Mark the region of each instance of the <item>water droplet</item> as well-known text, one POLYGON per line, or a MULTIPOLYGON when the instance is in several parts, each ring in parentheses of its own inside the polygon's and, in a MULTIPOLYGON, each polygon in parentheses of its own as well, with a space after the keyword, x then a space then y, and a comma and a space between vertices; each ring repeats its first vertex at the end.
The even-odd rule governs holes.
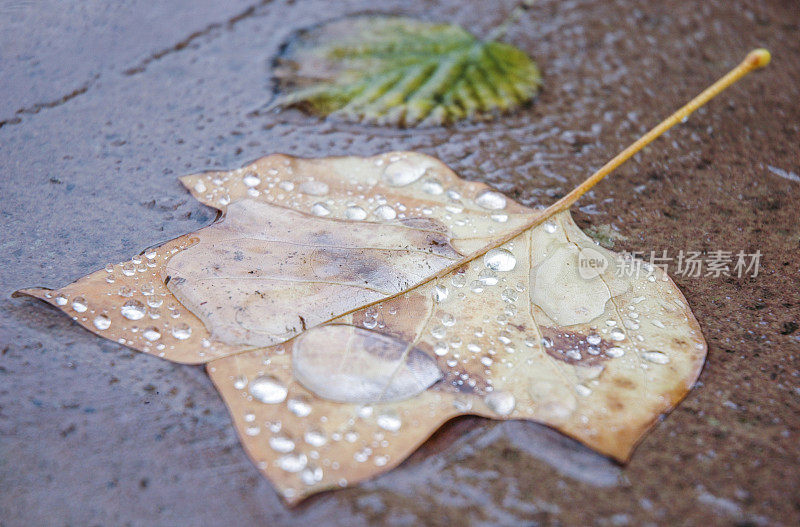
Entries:
POLYGON ((59 295, 55 297, 55 302, 58 306, 62 306, 67 305, 68 301, 66 297, 62 295, 59 295))
POLYGON ((624 332, 621 329, 617 328, 613 328, 609 334, 610 338, 615 341, 621 341, 625 340, 626 336, 624 332))
POLYGON ((378 416, 377 421, 378 426, 383 429, 392 432, 396 432, 400 429, 402 425, 402 421, 396 413, 392 412, 388 412, 382 414, 378 416))
POLYGON ((161 337, 161 333, 156 327, 152 326, 145 329, 142 334, 145 339, 151 342, 158 341, 161 337))
POLYGON ((299 191, 307 195, 316 196, 324 196, 329 192, 329 188, 328 184, 322 181, 306 181, 301 183, 299 187, 299 191))
POLYGON ((277 452, 283 453, 287 453, 292 452, 295 448, 295 442, 288 437, 284 435, 277 435, 270 437, 269 442, 270 447, 277 452))
POLYGON ((546 232, 551 233, 551 234, 556 232, 557 231, 557 227, 556 223, 551 220, 550 220, 543 222, 543 227, 546 232))
POLYGON ((183 323, 173 327, 171 333, 173 337, 179 340, 184 340, 188 339, 191 335, 192 331, 191 327, 187 324, 183 323))
POLYGON ((261 182, 260 178, 254 173, 251 172, 246 174, 243 178, 243 183, 248 187, 253 187, 258 186, 261 182))
POLYGON ((326 204, 321 202, 317 202, 312 205, 311 211, 314 215, 319 216, 328 216, 331 212, 330 208, 326 204))
POLYGON ((500 223, 504 223, 508 221, 508 214, 504 213, 494 213, 489 217, 494 221, 500 223))
POLYGON ((467 345, 467 349, 471 352, 475 353, 479 353, 481 350, 481 346, 476 342, 471 342, 467 345))
POLYGON ((238 375, 234 380, 234 381, 233 385, 235 389, 240 390, 244 389, 247 385, 247 380, 246 376, 242 375, 238 375))
POLYGON ((489 357, 482 357, 480 360, 480 361, 484 366, 488 367, 492 365, 493 364, 493 360, 489 357))
POLYGON ((279 380, 273 376, 266 375, 258 377, 250 383, 249 391, 255 398, 261 402, 271 404, 275 404, 283 402, 287 395, 287 387, 279 380))
POLYGON ((446 301, 449 295, 449 292, 446 286, 438 284, 433 287, 432 295, 435 301, 440 303, 446 301))
POLYGON ((381 205, 374 210, 375 216, 382 220, 387 221, 395 219, 397 214, 395 210, 391 206, 387 205, 381 205))
POLYGON ((434 346, 434 353, 438 356, 442 356, 446 354, 447 354, 449 347, 447 343, 441 342, 437 342, 434 346))
POLYGON ((498 278, 496 273, 491 269, 483 269, 479 274, 478 279, 483 285, 488 286, 495 286, 498 282, 498 278))
POLYGON ((422 182, 422 190, 427 193, 433 195, 439 195, 443 193, 443 188, 441 184, 438 180, 434 179, 428 179, 422 182))
POLYGON ((651 351, 646 351, 642 353, 642 358, 649 362, 662 365, 670 362, 669 356, 664 353, 660 351, 653 350, 651 351))
POLYGON ((377 456, 374 458, 374 462, 376 466, 385 466, 388 462, 388 456, 380 455, 381 456, 377 456))
POLYGON ((575 388, 577 393, 580 395, 585 397, 591 395, 592 391, 591 389, 586 386, 582 384, 578 384, 575 388))
POLYGON ((87 302, 84 297, 80 296, 74 299, 72 303, 72 307, 75 312, 82 313, 88 310, 88 306, 87 302))
POLYGON ((383 180, 389 185, 399 187, 408 185, 418 180, 425 172, 428 167, 428 163, 409 159, 401 159, 387 165, 384 170, 383 175, 383 180))
POLYGON ((123 275, 128 276, 133 276, 135 273, 135 267, 133 263, 131 262, 127 262, 122 265, 122 271, 123 275))
POLYGON ((606 355, 612 358, 617 358, 622 356, 625 354, 625 350, 623 348, 617 347, 612 347, 605 351, 606 355))
POLYGON ((448 313, 445 313, 441 315, 441 321, 444 326, 448 327, 452 327, 456 323, 456 319, 452 314, 448 313))
POLYGON ((464 274, 460 273, 455 275, 451 278, 451 284, 455 287, 459 288, 463 287, 466 283, 466 278, 464 274))
POLYGON ((305 468, 307 464, 307 456, 301 453, 299 454, 289 454, 279 458, 277 464, 283 470, 287 472, 294 473, 299 472, 305 468))
POLYGON ((108 329, 111 324, 111 320, 106 314, 102 314, 95 317, 93 321, 95 328, 102 331, 108 329))
POLYGON ((599 335, 595 334, 591 334, 586 337, 587 342, 591 345, 595 346, 600 344, 602 340, 602 339, 599 335))
POLYGON ((304 417, 310 415, 312 408, 307 399, 293 398, 288 400, 287 405, 288 409, 295 415, 299 417, 304 417))
POLYGON ((501 298, 504 302, 509 303, 515 303, 518 299, 518 294, 515 290, 510 288, 506 288, 501 294, 501 298))
POLYGON ((492 411, 500 415, 508 415, 514 410, 516 403, 515 397, 512 393, 503 391, 493 391, 485 396, 484 401, 492 411))
POLYGON ((349 220, 353 220, 358 221, 363 220, 367 217, 367 213, 364 209, 359 206, 349 206, 345 212, 345 217, 349 220))
POLYGON ((322 468, 316 467, 307 467, 302 471, 301 478, 304 484, 308 485, 312 485, 322 480, 323 474, 322 468))
POLYGON ((202 193, 206 192, 207 188, 203 181, 198 181, 194 186, 194 190, 198 193, 202 193))
POLYGON ((121 308, 121 314, 126 318, 130 320, 139 320, 145 316, 146 312, 144 305, 140 302, 136 300, 128 300, 121 308))
POLYGON ((512 253, 506 249, 502 248, 496 248, 487 252, 484 256, 484 264, 492 270, 504 272, 513 270, 516 265, 516 259, 512 253))
POLYGON ((479 193, 475 198, 475 203, 484 209, 493 210, 501 210, 505 208, 507 201, 505 196, 495 191, 489 190, 488 189, 479 193))
POLYGON ((318 448, 322 446, 327 442, 327 438, 325 434, 319 430, 314 429, 307 431, 304 435, 304 440, 310 445, 318 448))

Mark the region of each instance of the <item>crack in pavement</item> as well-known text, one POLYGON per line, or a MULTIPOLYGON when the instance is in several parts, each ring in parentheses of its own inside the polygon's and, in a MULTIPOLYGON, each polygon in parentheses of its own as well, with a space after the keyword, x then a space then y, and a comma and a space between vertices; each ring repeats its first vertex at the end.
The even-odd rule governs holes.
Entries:
MULTIPOLYGON (((204 28, 193 33, 171 46, 155 52, 134 66, 123 70, 124 76, 133 76, 145 71, 150 64, 159 60, 164 57, 180 51, 187 48, 197 39, 207 36, 220 29, 231 30, 240 22, 255 15, 257 9, 271 2, 271 0, 262 0, 256 4, 250 6, 241 12, 222 22, 211 23, 204 28)), ((8 125, 19 124, 22 120, 22 115, 38 114, 41 110, 58 107, 90 91, 100 77, 100 74, 95 74, 92 79, 73 91, 54 100, 38 103, 28 107, 21 108, 13 112, 13 116, 0 120, 0 129, 8 125)))

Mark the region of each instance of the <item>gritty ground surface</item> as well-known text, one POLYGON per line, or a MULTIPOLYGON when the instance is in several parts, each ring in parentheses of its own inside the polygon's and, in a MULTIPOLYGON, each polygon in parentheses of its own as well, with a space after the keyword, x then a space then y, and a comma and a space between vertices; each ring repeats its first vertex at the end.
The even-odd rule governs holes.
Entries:
POLYGON ((800 8, 796 2, 541 0, 506 37, 540 63, 547 87, 534 105, 513 116, 492 122, 410 132, 325 122, 296 112, 259 113, 270 97, 269 63, 294 30, 338 16, 371 10, 453 21, 483 35, 511 8, 511 2, 395 2, 387 0, 270 2, 183 0, 165 3, 0 0, 0 188, 2 219, 0 291, 0 525, 516 525, 520 524, 675 525, 797 525, 800 520, 800 223, 798 219, 800 180, 800 8), (294 510, 287 510, 241 449, 225 408, 202 368, 167 363, 94 336, 44 304, 9 296, 18 287, 63 285, 110 262, 122 261, 149 245, 207 225, 215 214, 192 200, 176 181, 177 176, 210 168, 234 168, 272 151, 315 157, 413 148, 439 157, 468 179, 484 180, 526 205, 551 202, 652 124, 740 60, 751 47, 768 46, 775 56, 770 68, 742 82, 636 158, 580 202, 574 216, 585 229, 619 233, 614 249, 633 251, 762 251, 761 270, 757 278, 675 276, 709 340, 709 358, 699 383, 684 402, 645 438, 628 466, 620 467, 539 425, 466 418, 453 422, 399 468, 368 483, 314 497, 294 510))

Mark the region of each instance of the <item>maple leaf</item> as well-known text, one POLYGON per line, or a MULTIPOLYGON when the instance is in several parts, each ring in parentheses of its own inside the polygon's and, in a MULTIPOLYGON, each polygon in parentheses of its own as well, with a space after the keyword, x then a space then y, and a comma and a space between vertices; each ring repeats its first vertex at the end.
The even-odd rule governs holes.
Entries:
POLYGON ((626 461, 645 432, 686 394, 700 373, 707 347, 684 297, 663 270, 642 264, 645 273, 625 273, 619 268, 632 262, 597 245, 574 224, 567 208, 614 168, 737 79, 769 60, 766 51, 755 51, 733 71, 608 163, 579 187, 544 211, 526 208, 481 183, 463 181, 439 160, 415 152, 393 152, 371 157, 305 159, 273 154, 232 172, 211 172, 180 178, 196 199, 223 212, 219 222, 89 275, 58 290, 30 289, 17 292, 47 301, 91 331, 140 351, 181 363, 203 363, 227 405, 246 451, 290 504, 321 490, 354 483, 396 466, 444 422, 457 415, 473 414, 502 419, 529 419, 544 423, 619 461, 626 461))
POLYGON ((322 115, 332 115, 343 120, 402 126, 447 124, 465 118, 487 117, 497 113, 510 111, 531 100, 539 90, 541 79, 537 66, 524 52, 513 46, 492 40, 482 41, 459 26, 428 22, 395 16, 361 16, 332 21, 304 31, 290 43, 275 64, 274 75, 282 93, 271 106, 301 107, 322 115))

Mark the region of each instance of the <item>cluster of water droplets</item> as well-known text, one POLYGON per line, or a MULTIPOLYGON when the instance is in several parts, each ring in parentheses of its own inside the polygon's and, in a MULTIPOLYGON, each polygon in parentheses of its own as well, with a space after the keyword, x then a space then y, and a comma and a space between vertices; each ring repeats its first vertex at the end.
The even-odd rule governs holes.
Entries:
MULTIPOLYGON (((175 246, 150 249, 126 262, 118 264, 108 264, 105 269, 92 275, 84 292, 78 282, 59 291, 45 293, 44 297, 71 314, 74 320, 99 333, 114 339, 122 344, 163 357, 170 351, 193 336, 192 326, 186 321, 193 316, 174 298, 163 282, 159 272, 170 257, 185 248, 187 243, 175 246)), ((197 353, 201 358, 212 344, 206 339, 201 339, 197 353)))

